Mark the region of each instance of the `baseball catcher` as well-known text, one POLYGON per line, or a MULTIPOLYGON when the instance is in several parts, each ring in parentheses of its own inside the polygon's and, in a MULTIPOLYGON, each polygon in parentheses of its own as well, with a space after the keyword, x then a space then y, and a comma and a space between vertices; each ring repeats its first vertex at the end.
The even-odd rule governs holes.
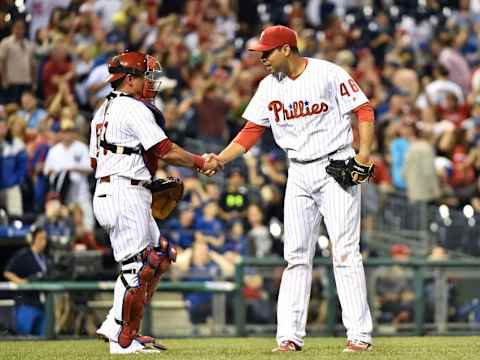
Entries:
POLYGON ((327 174, 331 176, 339 183, 342 188, 347 189, 350 187, 363 183, 367 181, 373 176, 374 166, 373 164, 369 165, 365 165, 360 163, 353 157, 346 160, 330 160, 330 162, 326 169, 327 174))
POLYGON ((172 213, 183 196, 184 188, 183 182, 179 178, 171 177, 164 179, 154 179, 147 187, 152 193, 152 214, 155 219, 164 220, 172 213))
POLYGON ((163 221, 173 211, 183 195, 183 183, 177 178, 155 179, 159 161, 200 171, 218 171, 224 164, 215 159, 205 159, 199 155, 190 153, 170 140, 164 131, 165 123, 163 115, 154 103, 155 96, 161 89, 162 70, 159 62, 153 56, 133 51, 119 54, 108 62, 109 77, 105 80, 111 83, 113 90, 97 110, 91 123, 90 152, 91 163, 97 180, 93 203, 94 213, 99 224, 108 232, 115 260, 119 263, 121 270, 115 285, 113 306, 96 334, 109 342, 111 354, 147 353, 158 352, 165 349, 163 345, 156 343, 156 339, 139 334, 145 306, 149 303, 162 276, 176 259, 176 251, 174 245, 161 235, 154 217, 163 221))

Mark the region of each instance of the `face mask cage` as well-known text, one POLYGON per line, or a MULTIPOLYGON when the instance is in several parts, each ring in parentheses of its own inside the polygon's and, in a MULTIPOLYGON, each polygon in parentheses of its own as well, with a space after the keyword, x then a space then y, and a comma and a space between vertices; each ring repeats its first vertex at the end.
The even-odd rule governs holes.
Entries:
POLYGON ((151 91, 160 91, 161 81, 164 75, 164 73, 159 62, 151 56, 147 56, 147 69, 144 74, 144 77, 146 81, 145 85, 145 89, 151 91))

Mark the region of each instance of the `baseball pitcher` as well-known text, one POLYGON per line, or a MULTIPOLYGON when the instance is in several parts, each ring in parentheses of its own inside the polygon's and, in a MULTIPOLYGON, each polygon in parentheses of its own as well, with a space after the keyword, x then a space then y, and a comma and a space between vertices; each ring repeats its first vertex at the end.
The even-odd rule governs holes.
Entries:
POLYGON ((284 214, 284 256, 288 264, 283 273, 277 307, 277 347, 274 351, 299 351, 303 348, 312 278, 312 266, 320 222, 324 219, 331 240, 334 271, 339 299, 341 304, 343 323, 347 330, 347 343, 344 352, 353 352, 371 350, 372 321, 367 300, 365 278, 361 255, 359 251, 360 225, 360 184, 368 180, 374 168, 370 161, 370 150, 374 135, 373 110, 364 94, 357 84, 342 68, 328 61, 302 57, 298 54, 296 33, 292 29, 282 26, 270 26, 263 31, 258 42, 248 50, 261 52, 261 61, 271 73, 261 81, 257 90, 243 114, 247 122, 237 136, 218 156, 226 164, 250 149, 258 140, 265 129, 270 127, 276 142, 286 153, 289 160, 288 179, 285 197, 284 214), (359 122, 360 146, 357 155, 352 147, 351 116, 356 116, 359 122))

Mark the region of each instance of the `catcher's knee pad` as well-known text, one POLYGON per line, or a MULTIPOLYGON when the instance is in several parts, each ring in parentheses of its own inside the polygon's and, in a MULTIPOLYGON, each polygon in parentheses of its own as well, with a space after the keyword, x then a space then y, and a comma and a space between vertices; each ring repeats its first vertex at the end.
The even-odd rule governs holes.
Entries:
POLYGON ((152 268, 155 267, 155 272, 152 280, 148 283, 147 288, 146 299, 146 303, 149 303, 155 292, 158 283, 159 283, 161 275, 168 271, 171 265, 171 263, 176 261, 177 252, 174 246, 168 242, 168 240, 163 237, 160 237, 159 247, 152 249, 151 259, 154 260, 150 262, 150 257, 147 257, 148 262, 151 264, 152 268))

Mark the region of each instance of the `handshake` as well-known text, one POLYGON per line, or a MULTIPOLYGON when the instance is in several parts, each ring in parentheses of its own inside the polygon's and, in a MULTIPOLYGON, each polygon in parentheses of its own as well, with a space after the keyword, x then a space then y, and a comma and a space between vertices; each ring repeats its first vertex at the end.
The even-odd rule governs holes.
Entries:
POLYGON ((201 155, 203 156, 201 157, 205 159, 205 164, 204 162, 203 168, 197 170, 201 173, 209 177, 215 175, 218 171, 223 169, 225 164, 225 161, 221 159, 219 155, 213 153, 210 153, 206 154, 201 155))

